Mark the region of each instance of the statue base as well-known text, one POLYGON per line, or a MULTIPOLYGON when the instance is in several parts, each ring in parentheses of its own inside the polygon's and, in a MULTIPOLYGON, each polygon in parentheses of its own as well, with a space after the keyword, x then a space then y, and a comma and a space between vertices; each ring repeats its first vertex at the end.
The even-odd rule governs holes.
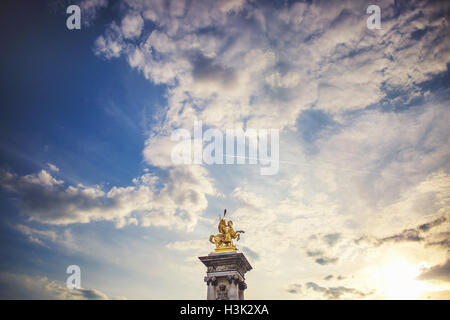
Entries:
POLYGON ((210 253, 213 254, 219 253, 232 252, 236 252, 237 250, 237 248, 233 246, 229 246, 225 247, 221 247, 217 248, 212 252, 210 253))
MULTIPOLYGON (((244 300, 244 291, 247 287, 245 280, 245 273, 253 268, 252 267, 246 258, 243 253, 238 253, 235 248, 232 252, 215 252, 206 256, 198 257, 207 268, 207 273, 204 280, 207 284, 207 300, 244 300)), ((229 250, 231 248, 223 248, 229 250)))

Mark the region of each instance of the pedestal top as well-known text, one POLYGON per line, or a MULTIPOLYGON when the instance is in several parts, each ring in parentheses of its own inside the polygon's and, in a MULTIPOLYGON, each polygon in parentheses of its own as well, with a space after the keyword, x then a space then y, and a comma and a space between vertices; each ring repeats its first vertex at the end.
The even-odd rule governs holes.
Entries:
POLYGON ((200 261, 207 267, 207 273, 211 273, 229 271, 236 271, 240 273, 243 278, 244 274, 252 269, 252 267, 248 261, 243 253, 233 252, 226 252, 224 253, 212 253, 206 256, 199 257, 200 261))

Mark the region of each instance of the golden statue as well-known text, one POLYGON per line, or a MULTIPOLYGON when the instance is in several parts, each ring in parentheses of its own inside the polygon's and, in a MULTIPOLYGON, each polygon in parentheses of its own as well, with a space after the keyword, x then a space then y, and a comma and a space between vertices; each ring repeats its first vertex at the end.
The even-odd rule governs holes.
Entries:
POLYGON ((215 253, 236 251, 237 249, 233 243, 232 239, 240 240, 240 233, 246 233, 241 230, 234 231, 232 222, 230 219, 227 224, 225 218, 226 212, 225 208, 223 216, 220 221, 218 227, 219 234, 215 235, 211 235, 209 239, 210 242, 216 245, 215 253))

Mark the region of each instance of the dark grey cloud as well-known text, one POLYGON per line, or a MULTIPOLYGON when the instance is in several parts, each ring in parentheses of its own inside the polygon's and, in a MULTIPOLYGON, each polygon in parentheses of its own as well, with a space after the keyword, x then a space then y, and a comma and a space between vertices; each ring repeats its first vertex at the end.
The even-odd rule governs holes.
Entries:
POLYGON ((447 238, 439 241, 431 241, 426 243, 426 246, 436 246, 446 248, 450 248, 450 235, 447 234, 447 238))
POLYGON ((338 259, 339 258, 325 257, 322 257, 315 259, 315 261, 317 264, 324 265, 333 264, 337 263, 338 259))
POLYGON ((435 227, 438 226, 447 221, 446 217, 443 216, 432 221, 418 226, 418 229, 424 232, 426 232, 435 227))
POLYGON ((325 242, 331 247, 332 247, 340 240, 341 236, 341 234, 339 233, 331 233, 333 234, 328 234, 323 237, 325 242))
POLYGON ((405 241, 414 242, 419 242, 424 240, 424 238, 420 236, 420 234, 418 230, 412 229, 406 229, 401 232, 401 233, 379 239, 380 243, 389 242, 407 242, 405 241))
POLYGON ((75 223, 86 223, 103 220, 115 222, 117 227, 124 226, 137 217, 141 220, 141 226, 149 226, 155 224, 162 226, 168 226, 173 225, 184 228, 192 228, 196 222, 197 216, 207 205, 206 194, 214 194, 215 190, 206 170, 202 168, 179 166, 170 169, 167 174, 161 178, 149 173, 133 179, 133 185, 122 187, 115 186, 105 191, 99 186, 70 185, 54 177, 46 170, 42 170, 38 173, 22 176, 0 169, 0 186, 14 194, 21 213, 36 221, 47 224, 64 225, 75 223))
POLYGON ((342 280, 346 279, 345 278, 345 277, 340 275, 336 277, 333 275, 331 274, 323 278, 327 281, 335 279, 339 281, 342 280))
POLYGON ((107 298, 104 294, 97 290, 93 289, 73 289, 76 294, 81 297, 88 300, 101 300, 107 298))
POLYGON ((287 290, 287 292, 291 293, 292 294, 296 294, 301 293, 302 289, 302 285, 300 284, 292 284, 292 286, 291 284, 287 290))
POLYGON ((448 260, 443 264, 434 266, 423 271, 417 278, 417 279, 422 280, 435 280, 446 281, 450 281, 450 260, 448 260))
POLYGON ((371 237, 366 235, 359 238, 355 240, 356 244, 364 243, 368 243, 376 247, 380 246, 386 243, 413 242, 425 242, 429 246, 433 245, 447 247, 449 242, 449 234, 443 233, 439 233, 440 235, 444 235, 444 239, 437 241, 432 240, 436 235, 431 233, 432 229, 443 224, 444 223, 448 222, 448 217, 442 216, 427 223, 419 225, 419 226, 412 228, 405 229, 399 233, 389 236, 381 238, 371 237))
POLYGON ((236 81, 235 72, 231 69, 227 69, 223 67, 212 59, 204 56, 200 52, 192 55, 191 54, 192 74, 194 79, 198 81, 205 82, 215 82, 221 85, 225 88, 233 87, 236 81))
POLYGON ((342 297, 344 295, 350 295, 354 297, 358 297, 362 298, 370 295, 373 294, 373 291, 369 292, 363 292, 359 290, 342 286, 334 287, 323 287, 313 282, 310 282, 306 283, 305 287, 311 289, 316 292, 322 293, 326 299, 338 299, 342 297))
POLYGON ((80 212, 85 212, 94 209, 102 208, 106 209, 115 205, 114 201, 105 197, 98 197, 94 192, 86 192, 86 189, 82 187, 74 187, 71 189, 66 188, 62 182, 55 179, 43 169, 39 174, 24 176, 20 177, 14 174, 0 170, 0 185, 4 188, 14 193, 18 196, 18 205, 20 206, 21 212, 39 221, 49 223, 64 223, 67 221, 76 221, 80 220, 80 212))
POLYGON ((337 262, 338 260, 338 258, 328 257, 323 254, 325 254, 324 251, 320 250, 307 250, 306 253, 308 257, 316 258, 313 260, 318 264, 322 265, 333 264, 337 262))
POLYGON ((327 234, 322 236, 320 235, 312 235, 310 238, 311 240, 319 242, 319 247, 322 249, 310 249, 306 250, 306 255, 309 257, 314 258, 315 263, 322 265, 333 264, 337 262, 339 258, 328 256, 323 247, 320 243, 325 243, 327 247, 332 247, 338 242, 341 237, 340 233, 334 233, 332 234, 327 234))
POLYGON ((42 299, 47 300, 102 300, 109 299, 107 295, 96 289, 67 289, 64 283, 57 281, 50 281, 47 277, 33 276, 8 272, 0 272, 0 299, 7 300, 13 299, 16 300, 21 300, 25 299, 38 300, 42 299))
POLYGON ((323 251, 319 250, 307 250, 306 253, 309 257, 314 257, 319 256, 323 254, 323 251))
POLYGON ((342 286, 330 287, 325 287, 321 286, 314 282, 308 282, 302 286, 301 284, 292 284, 286 291, 293 294, 306 294, 309 289, 317 293, 322 294, 325 299, 339 299, 344 297, 355 298, 363 298, 372 295, 375 291, 364 292, 357 289, 342 286))

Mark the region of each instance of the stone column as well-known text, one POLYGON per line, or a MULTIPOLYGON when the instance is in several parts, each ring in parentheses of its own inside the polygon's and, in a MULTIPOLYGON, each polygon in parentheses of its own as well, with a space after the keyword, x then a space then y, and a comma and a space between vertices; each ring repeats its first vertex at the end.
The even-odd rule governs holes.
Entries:
POLYGON ((230 285, 228 292, 228 296, 229 300, 239 300, 239 290, 238 286, 239 280, 240 280, 238 275, 234 274, 235 275, 229 275, 228 274, 227 279, 230 285))
POLYGON ((244 300, 244 291, 247 287, 247 285, 244 281, 240 281, 242 282, 239 282, 239 300, 244 300))
POLYGON ((225 252, 223 253, 212 253, 207 256, 198 257, 207 268, 206 276, 204 280, 207 284, 207 299, 210 300, 244 300, 244 291, 246 287, 244 274, 252 269, 252 268, 243 253, 233 252, 225 252))
POLYGON ((217 284, 217 280, 215 276, 210 277, 206 276, 204 280, 207 284, 207 300, 215 300, 216 298, 215 287, 217 284))

